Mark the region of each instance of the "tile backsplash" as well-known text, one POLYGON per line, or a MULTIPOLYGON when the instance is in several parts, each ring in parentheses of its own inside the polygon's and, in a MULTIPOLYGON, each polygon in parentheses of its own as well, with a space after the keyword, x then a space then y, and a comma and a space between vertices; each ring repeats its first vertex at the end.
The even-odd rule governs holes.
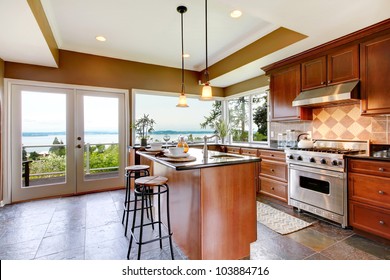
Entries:
POLYGON ((375 144, 390 144, 390 116, 361 116, 359 103, 353 105, 349 105, 333 107, 319 108, 313 109, 313 121, 297 122, 271 122, 271 131, 274 131, 273 141, 277 138, 277 134, 283 132, 287 129, 294 129, 302 131, 311 131, 314 139, 360 140, 369 140, 375 144))

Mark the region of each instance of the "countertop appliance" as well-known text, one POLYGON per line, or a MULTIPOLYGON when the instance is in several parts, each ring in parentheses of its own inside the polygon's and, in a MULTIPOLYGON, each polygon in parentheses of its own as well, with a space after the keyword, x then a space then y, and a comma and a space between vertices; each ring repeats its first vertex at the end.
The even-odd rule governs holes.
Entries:
POLYGON ((344 228, 348 226, 347 205, 347 179, 345 166, 346 164, 345 155, 368 154, 369 144, 367 141, 350 141, 328 140, 317 140, 313 148, 290 148, 285 150, 287 159, 289 179, 288 184, 288 204, 298 209, 313 213, 317 215, 338 223, 344 228))

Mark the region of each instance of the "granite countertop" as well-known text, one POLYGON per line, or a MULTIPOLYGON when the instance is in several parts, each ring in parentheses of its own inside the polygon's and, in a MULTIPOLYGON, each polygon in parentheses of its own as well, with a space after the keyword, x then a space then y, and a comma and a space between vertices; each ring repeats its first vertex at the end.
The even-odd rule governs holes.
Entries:
POLYGON ((179 171, 180 170, 197 169, 202 168, 222 166, 229 165, 233 165, 247 163, 256 162, 260 162, 260 158, 258 157, 242 155, 235 155, 214 151, 208 151, 208 158, 206 159, 203 158, 203 149, 189 148, 188 154, 196 158, 196 160, 188 162, 173 162, 167 161, 159 157, 155 157, 156 153, 149 152, 145 151, 137 151, 138 154, 156 162, 160 163, 164 165, 175 169, 179 171), (231 157, 222 157, 225 155, 229 155, 231 157))
POLYGON ((386 157, 370 155, 346 155, 346 158, 351 158, 367 160, 371 160, 386 161, 390 162, 390 157, 388 156, 386 157))

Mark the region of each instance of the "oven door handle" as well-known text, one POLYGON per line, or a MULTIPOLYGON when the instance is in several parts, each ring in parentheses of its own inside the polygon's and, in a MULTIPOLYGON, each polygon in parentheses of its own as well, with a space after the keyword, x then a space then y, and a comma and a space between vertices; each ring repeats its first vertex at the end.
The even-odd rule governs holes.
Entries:
POLYGON ((291 164, 289 166, 290 170, 291 169, 308 172, 320 175, 333 177, 341 179, 344 179, 345 177, 343 172, 334 172, 326 170, 313 168, 300 166, 299 165, 291 164))

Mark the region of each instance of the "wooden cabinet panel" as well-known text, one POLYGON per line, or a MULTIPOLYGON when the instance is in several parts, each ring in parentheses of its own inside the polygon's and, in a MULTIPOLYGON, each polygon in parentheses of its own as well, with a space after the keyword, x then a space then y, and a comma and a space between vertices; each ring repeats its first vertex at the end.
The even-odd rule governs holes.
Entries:
POLYGON ((382 161, 362 160, 350 159, 348 162, 348 168, 349 172, 354 172, 364 174, 380 176, 386 177, 390 177, 390 162, 382 161))
POLYGON ((367 204, 363 204, 356 202, 351 201, 349 205, 349 210, 350 218, 349 216, 350 225, 360 229, 377 235, 385 238, 390 239, 390 210, 380 208, 371 206, 367 204))
POLYGON ((287 202, 287 183, 280 182, 270 179, 264 177, 260 177, 260 182, 261 186, 260 193, 263 194, 276 198, 285 202, 287 202))
POLYGON ((262 160, 261 163, 260 171, 260 175, 263 175, 271 177, 278 180, 287 181, 287 165, 284 163, 273 161, 266 160, 262 160))
POLYGON ((359 79, 359 52, 358 45, 354 45, 349 47, 343 48, 332 52, 327 55, 327 84, 330 85, 359 79))
POLYGON ((270 81, 270 95, 271 115, 271 119, 275 121, 300 119, 303 120, 312 120, 312 113, 311 109, 304 108, 300 107, 292 107, 292 102, 300 92, 301 90, 300 69, 300 65, 297 65, 281 70, 271 74, 270 81))
POLYGON ((285 153, 280 151, 264 150, 259 150, 259 156, 260 154, 261 158, 264 158, 272 160, 277 160, 285 162, 286 158, 285 153))
POLYGON ((327 79, 326 72, 327 71, 326 64, 326 58, 327 57, 323 56, 318 58, 305 62, 301 64, 302 82, 302 90, 307 90, 325 86, 326 84, 327 79))
POLYGON ((390 207, 390 178, 384 178, 375 176, 359 174, 351 173, 348 179, 348 187, 349 199, 351 199, 365 203, 369 203, 376 206, 381 207, 390 207))
POLYGON ((258 150, 253 148, 241 148, 241 154, 244 155, 254 156, 258 156, 258 150))
POLYGON ((350 225, 358 229, 390 239, 390 162, 386 162, 378 160, 370 160, 348 159, 348 190, 349 214, 349 221, 350 225))
POLYGON ((323 56, 301 63, 302 79, 302 90, 307 90, 350 81, 359 79, 359 56, 358 45, 350 46, 336 49, 330 52, 325 56, 323 56))
POLYGON ((390 81, 389 77, 390 69, 390 34, 385 35, 365 42, 360 45, 360 67, 361 87, 362 109, 362 114, 390 114, 390 81))
POLYGON ((241 148, 239 147, 234 147, 228 146, 227 145, 226 150, 227 153, 240 154, 241 150, 241 148))

